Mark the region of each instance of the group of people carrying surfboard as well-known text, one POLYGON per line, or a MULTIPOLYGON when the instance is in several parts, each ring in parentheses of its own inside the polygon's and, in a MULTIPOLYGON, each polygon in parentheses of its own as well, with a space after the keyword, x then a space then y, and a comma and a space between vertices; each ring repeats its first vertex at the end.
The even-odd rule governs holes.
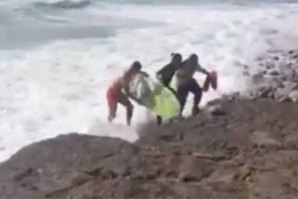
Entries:
MULTIPOLYGON (((181 116, 189 93, 191 92, 194 96, 192 111, 192 115, 194 116, 199 113, 199 104, 201 100, 203 91, 207 92, 211 83, 213 89, 217 89, 217 77, 215 71, 209 72, 200 65, 198 56, 195 54, 191 54, 187 59, 183 60, 181 53, 171 53, 171 61, 156 72, 156 77, 161 84, 159 91, 164 87, 175 96, 179 104, 179 116, 181 116), (200 72, 206 75, 206 79, 202 88, 193 77, 196 72, 200 72), (175 76, 175 80, 174 86, 171 86, 171 82, 175 76)), ((119 77, 114 80, 107 90, 106 97, 109 111, 108 116, 108 121, 112 122, 116 116, 118 104, 120 104, 126 107, 126 121, 127 125, 131 125, 131 121, 134 107, 129 99, 133 100, 139 104, 146 107, 150 107, 147 102, 153 97, 155 88, 150 90, 149 86, 147 84, 148 89, 141 89, 147 91, 141 92, 140 96, 137 97, 131 92, 138 89, 136 84, 132 84, 133 80, 137 75, 144 78, 149 77, 149 74, 142 70, 142 64, 138 61, 134 61, 128 69, 119 77)), ((156 116, 158 125, 161 125, 163 119, 162 114, 156 116)))

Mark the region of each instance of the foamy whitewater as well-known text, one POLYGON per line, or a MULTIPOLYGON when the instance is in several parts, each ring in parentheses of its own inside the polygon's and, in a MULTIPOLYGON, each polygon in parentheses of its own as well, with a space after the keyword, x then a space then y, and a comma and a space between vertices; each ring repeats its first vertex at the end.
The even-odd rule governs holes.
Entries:
MULTIPOLYGON (((107 111, 105 96, 105 89, 112 79, 133 61, 137 59, 143 63, 145 70, 152 74, 169 61, 171 52, 181 52, 185 58, 194 52, 199 54, 201 64, 209 70, 217 70, 219 77, 219 91, 211 91, 203 95, 203 105, 207 101, 229 92, 244 90, 247 86, 240 63, 250 64, 257 55, 271 48, 287 48, 297 46, 298 34, 297 22, 298 18, 298 6, 294 3, 290 4, 266 2, 245 4, 221 3, 205 3, 192 1, 182 4, 176 4, 171 1, 158 1, 142 3, 134 1, 70 1, 1 0, 0 5, 0 127, 0 161, 5 160, 22 147, 33 142, 71 132, 86 133, 95 121, 106 123, 107 111)), ((106 124, 101 128, 103 132, 111 132, 110 136, 118 136, 133 142, 137 136, 125 128, 111 129, 106 124)), ((148 113, 142 108, 136 106, 136 113, 133 119, 134 124, 144 121, 148 113)), ((121 106, 115 123, 125 124, 125 110, 121 106)), ((205 77, 197 74, 198 81, 202 82, 205 77)), ((257 70, 251 66, 250 70, 257 70)))

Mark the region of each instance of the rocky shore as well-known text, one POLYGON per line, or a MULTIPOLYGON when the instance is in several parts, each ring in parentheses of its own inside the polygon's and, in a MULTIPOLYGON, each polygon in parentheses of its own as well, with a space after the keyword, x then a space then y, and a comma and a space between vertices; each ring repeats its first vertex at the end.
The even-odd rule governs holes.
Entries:
POLYGON ((251 82, 250 83, 251 85, 248 92, 244 93, 244 97, 250 99, 263 98, 267 98, 274 99, 281 102, 286 101, 292 101, 296 102, 298 99, 298 50, 272 50, 263 55, 259 56, 256 60, 253 67, 255 70, 252 71, 252 67, 244 66, 245 70, 244 74, 250 77, 251 82))
POLYGON ((298 102, 296 102, 298 77, 298 51, 272 51, 256 60, 258 71, 246 70, 246 75, 251 77, 252 87, 247 92, 235 94, 209 103, 198 116, 168 126, 158 127, 153 124, 146 124, 142 127, 140 139, 135 143, 130 143, 114 138, 92 136, 73 133, 35 143, 24 148, 0 165, 0 198, 7 199, 43 198, 64 199, 123 198, 151 198, 230 199, 298 199, 298 102))

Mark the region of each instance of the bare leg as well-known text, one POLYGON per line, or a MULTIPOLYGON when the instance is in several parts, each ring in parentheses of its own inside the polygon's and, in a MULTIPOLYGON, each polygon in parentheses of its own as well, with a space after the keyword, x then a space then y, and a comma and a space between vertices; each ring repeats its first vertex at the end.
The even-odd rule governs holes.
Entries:
POLYGON ((185 86, 178 87, 177 92, 177 98, 179 102, 181 107, 180 108, 180 114, 181 116, 185 105, 187 96, 188 94, 188 89, 187 85, 185 86))
POLYGON ((129 127, 131 125, 131 121, 133 114, 133 106, 131 102, 129 100, 127 96, 123 93, 121 93, 119 97, 119 103, 120 103, 124 106, 126 107, 126 122, 129 127))
POLYGON ((156 118, 157 120, 157 124, 160 125, 162 124, 162 117, 161 116, 157 116, 156 118))
POLYGON ((201 100, 202 96, 202 90, 195 79, 192 79, 192 80, 189 86, 189 91, 193 93, 194 95, 194 101, 192 110, 192 114, 193 116, 197 114, 198 114, 199 110, 199 104, 201 100))

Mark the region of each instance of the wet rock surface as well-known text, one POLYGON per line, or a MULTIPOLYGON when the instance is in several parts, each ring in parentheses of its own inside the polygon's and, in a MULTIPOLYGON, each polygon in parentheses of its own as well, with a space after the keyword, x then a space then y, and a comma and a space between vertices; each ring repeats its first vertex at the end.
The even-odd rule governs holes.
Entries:
POLYGON ((119 139, 75 134, 64 135, 37 143, 24 148, 0 166, 0 198, 72 198, 76 199, 101 198, 223 198, 231 199, 252 198, 267 198, 278 199, 283 198, 296 199, 298 192, 298 107, 296 103, 282 103, 269 99, 254 100, 220 101, 216 103, 225 114, 214 114, 207 108, 202 110, 200 115, 168 126, 160 127, 150 124, 145 125, 142 130, 142 137, 136 143, 131 144, 119 139))
POLYGON ((245 74, 249 74, 251 86, 246 93, 243 93, 244 96, 252 98, 269 98, 274 99, 281 102, 289 101, 293 101, 293 97, 290 97, 290 93, 298 88, 298 50, 272 50, 261 56, 257 58, 251 67, 243 67, 246 68, 245 74), (253 67, 256 70, 252 70, 253 67))

